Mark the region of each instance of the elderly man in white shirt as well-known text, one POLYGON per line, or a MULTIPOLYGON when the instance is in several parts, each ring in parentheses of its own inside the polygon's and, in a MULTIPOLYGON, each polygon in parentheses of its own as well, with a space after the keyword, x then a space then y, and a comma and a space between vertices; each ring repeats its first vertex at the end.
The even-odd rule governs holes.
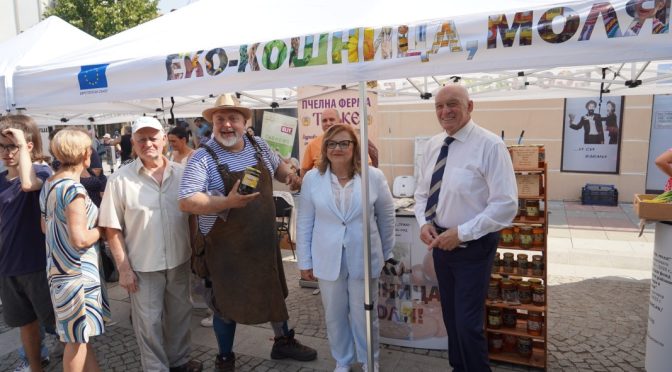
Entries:
POLYGON ((132 145, 138 158, 109 177, 100 210, 99 225, 107 228, 107 239, 119 271, 119 284, 130 293, 133 325, 141 355, 141 363, 144 371, 179 372, 199 371, 203 368, 200 362, 189 360, 191 350, 190 321, 192 307, 189 300, 190 250, 187 214, 180 211, 178 205, 179 186, 184 169, 182 165, 169 161, 162 153, 166 140, 166 135, 160 123, 155 118, 141 117, 132 124, 132 145))
POLYGON ((480 127, 470 119, 473 105, 465 88, 458 85, 449 85, 439 91, 435 99, 436 115, 444 131, 431 138, 426 145, 418 185, 415 192, 415 214, 421 229, 420 238, 432 251, 439 286, 443 316, 448 335, 450 365, 457 371, 490 371, 487 346, 483 331, 485 301, 491 268, 499 237, 499 230, 510 225, 516 214, 518 204, 516 180, 508 150, 502 140, 494 134, 480 127))

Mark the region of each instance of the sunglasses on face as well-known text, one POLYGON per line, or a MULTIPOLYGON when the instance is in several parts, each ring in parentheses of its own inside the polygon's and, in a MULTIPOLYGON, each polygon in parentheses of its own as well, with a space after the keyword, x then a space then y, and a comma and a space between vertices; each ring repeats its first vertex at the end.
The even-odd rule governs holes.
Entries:
POLYGON ((333 141, 328 141, 327 140, 326 145, 328 149, 334 149, 338 146, 340 150, 345 150, 349 148, 352 143, 353 145, 354 141, 350 140, 344 140, 339 142, 333 141))

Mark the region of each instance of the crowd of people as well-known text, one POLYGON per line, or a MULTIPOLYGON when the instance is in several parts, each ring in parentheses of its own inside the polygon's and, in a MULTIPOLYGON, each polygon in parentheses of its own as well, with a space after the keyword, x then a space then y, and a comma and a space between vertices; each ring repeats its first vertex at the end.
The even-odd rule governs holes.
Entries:
MULTIPOLYGON (((47 334, 56 334, 64 344, 63 365, 65 371, 98 371, 99 366, 89 340, 104 333, 111 314, 105 288, 104 247, 108 247, 117 270, 119 285, 130 294, 132 323, 144 371, 201 371, 203 362, 191 359, 190 300, 192 272, 202 278, 218 348, 215 371, 235 371, 236 357, 233 347, 237 324, 270 323, 274 336, 271 359, 316 360, 316 350, 300 342, 288 324, 289 314, 285 301, 288 291, 276 231, 272 179, 285 183, 293 190, 300 190, 297 232, 298 267, 304 280, 318 280, 326 319, 327 333, 336 372, 348 371, 357 362, 368 371, 363 250, 365 242, 370 240, 373 299, 377 298, 377 281, 385 263, 394 265, 395 215, 393 200, 385 175, 379 169, 376 145, 369 141, 369 164, 362 164, 358 155, 362 145, 352 126, 341 123, 339 112, 330 108, 321 114, 324 133, 312 142, 299 171, 245 126, 252 114, 231 95, 222 95, 199 122, 198 150, 189 147, 189 131, 178 125, 167 132, 156 118, 140 117, 118 138, 102 138, 107 147, 122 146, 125 163, 106 178, 92 135, 79 128, 61 129, 50 141, 54 170, 41 152, 40 136, 33 119, 19 114, 0 118, 0 154, 7 169, 0 177, 0 293, 5 321, 10 327, 19 327, 28 370, 42 371, 41 342, 47 334), (362 171, 368 169, 368 216, 363 215, 362 171), (370 223, 369 237, 363 236, 363 221, 370 223), (166 154, 167 143, 173 150, 166 154)), ((449 337, 449 364, 457 371, 489 371, 483 328, 483 305, 499 230, 510 224, 517 210, 516 184, 508 152, 502 140, 471 121, 473 103, 462 86, 449 86, 440 90, 435 99, 436 114, 442 131, 428 142, 415 196, 422 241, 432 250, 440 290, 444 321, 449 337)), ((374 372, 380 369, 378 323, 374 316, 373 328, 374 372)))

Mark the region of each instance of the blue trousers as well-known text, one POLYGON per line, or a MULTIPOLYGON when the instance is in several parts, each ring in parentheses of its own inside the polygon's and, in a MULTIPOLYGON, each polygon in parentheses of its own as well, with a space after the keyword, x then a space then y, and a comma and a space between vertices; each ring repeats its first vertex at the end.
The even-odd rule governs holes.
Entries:
POLYGON ((488 234, 475 241, 468 242, 467 248, 457 248, 451 252, 438 249, 433 250, 434 265, 438 280, 443 319, 447 330, 449 361, 455 372, 490 372, 487 343, 484 333, 485 303, 491 269, 499 237, 499 232, 488 234))

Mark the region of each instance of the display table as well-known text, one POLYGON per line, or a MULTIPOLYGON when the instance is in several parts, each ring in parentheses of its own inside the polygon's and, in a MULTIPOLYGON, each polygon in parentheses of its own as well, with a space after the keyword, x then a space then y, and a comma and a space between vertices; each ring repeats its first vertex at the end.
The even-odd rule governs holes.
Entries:
POLYGON ((438 286, 434 270, 431 252, 427 250, 427 246, 419 239, 419 228, 412 210, 399 210, 396 219, 394 257, 400 261, 400 265, 394 273, 382 274, 379 281, 379 297, 377 303, 377 307, 380 326, 380 341, 386 344, 417 348, 446 350, 448 346, 447 336, 442 317, 438 286))
POLYGON ((645 367, 648 372, 666 372, 670 370, 672 363, 672 222, 656 222, 652 279, 651 280, 650 302, 646 348, 646 358, 645 367))

